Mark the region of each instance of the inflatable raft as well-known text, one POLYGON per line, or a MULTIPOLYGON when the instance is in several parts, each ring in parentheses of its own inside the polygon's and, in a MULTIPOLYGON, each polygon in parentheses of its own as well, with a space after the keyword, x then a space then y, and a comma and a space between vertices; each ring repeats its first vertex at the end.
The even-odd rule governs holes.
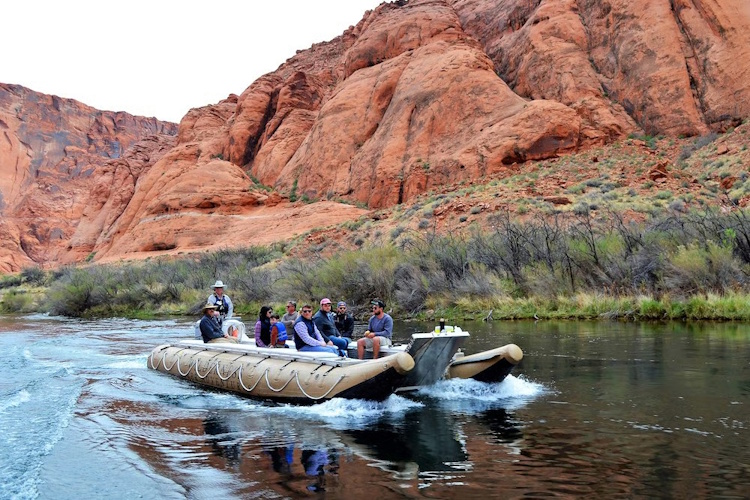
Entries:
POLYGON ((148 367, 211 388, 229 391, 249 397, 300 404, 309 404, 336 398, 383 400, 394 393, 412 391, 434 383, 444 378, 471 378, 487 382, 501 382, 524 356, 521 349, 513 344, 465 357, 459 350, 469 334, 458 328, 449 332, 414 333, 409 343, 382 348, 380 359, 358 360, 356 342, 352 341, 348 347, 349 357, 340 357, 332 353, 300 352, 295 349, 292 340, 287 342, 289 349, 255 347, 255 342, 246 336, 244 324, 237 320, 226 320, 223 326, 225 331, 235 334, 241 343, 216 343, 206 344, 201 340, 185 340, 156 347, 148 357, 148 367))
MULTIPOLYGON (((402 392, 432 384, 443 378, 470 378, 484 382, 495 383, 503 381, 523 358, 523 352, 516 344, 510 344, 467 356, 459 350, 465 339, 469 337, 469 333, 453 326, 450 332, 436 332, 413 334, 412 339, 408 344, 397 344, 381 349, 381 355, 388 356, 403 352, 409 353, 415 361, 415 368, 406 378, 403 386, 395 391, 402 392), (442 344, 440 349, 429 348, 431 338, 453 339, 453 341, 442 344)), ((349 345, 350 356, 356 356, 356 342, 349 345)))
POLYGON ((403 384, 405 377, 414 367, 414 359, 405 352, 375 360, 362 360, 340 357, 331 353, 301 352, 291 349, 258 348, 251 344, 212 343, 208 344, 195 340, 188 340, 170 344, 161 345, 155 348, 148 357, 148 367, 204 386, 227 391, 250 397, 299 404, 310 404, 335 398, 384 400, 403 384))
POLYGON ((484 382, 501 382, 523 358, 523 351, 516 344, 509 344, 501 347, 467 356, 462 353, 457 354, 449 366, 445 378, 470 378, 484 382))

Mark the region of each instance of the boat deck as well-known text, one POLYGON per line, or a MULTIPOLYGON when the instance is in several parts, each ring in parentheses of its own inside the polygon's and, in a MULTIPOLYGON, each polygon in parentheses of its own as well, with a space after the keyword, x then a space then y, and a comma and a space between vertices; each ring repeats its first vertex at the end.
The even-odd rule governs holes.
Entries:
POLYGON ((268 348, 258 347, 250 343, 242 343, 238 344, 228 343, 205 343, 201 340, 183 340, 172 345, 179 347, 183 347, 198 350, 211 351, 219 353, 236 353, 240 355, 251 355, 259 357, 288 360, 290 362, 299 361, 304 362, 308 362, 330 366, 346 366, 355 364, 359 364, 365 361, 354 358, 345 358, 332 353, 320 352, 312 352, 298 351, 293 348, 268 348))

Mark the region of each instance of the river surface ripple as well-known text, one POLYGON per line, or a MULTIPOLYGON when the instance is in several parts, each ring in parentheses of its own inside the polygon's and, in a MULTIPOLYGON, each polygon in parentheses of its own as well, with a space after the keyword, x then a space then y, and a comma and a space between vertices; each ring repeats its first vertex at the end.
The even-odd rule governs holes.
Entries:
MULTIPOLYGON (((658 324, 557 322, 461 323, 472 335, 464 349, 470 353, 513 342, 524 350, 525 358, 506 381, 494 385, 462 380, 443 382, 410 398, 393 396, 383 403, 335 400, 310 407, 267 404, 195 386, 145 367, 147 355, 154 346, 191 335, 191 322, 180 320, 142 321, 118 319, 82 321, 36 315, 3 317, 0 332, 0 499, 136 498, 295 498, 307 496, 392 498, 413 497, 448 498, 592 497, 621 498, 749 498, 750 490, 750 326, 739 324, 658 324)), ((433 326, 397 322, 395 338, 433 326)))

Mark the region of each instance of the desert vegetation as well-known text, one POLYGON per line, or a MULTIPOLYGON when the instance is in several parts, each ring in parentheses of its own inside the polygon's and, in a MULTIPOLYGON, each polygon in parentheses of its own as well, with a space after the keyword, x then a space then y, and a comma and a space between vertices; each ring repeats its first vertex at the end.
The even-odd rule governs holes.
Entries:
POLYGON ((197 314, 215 279, 223 279, 239 313, 253 316, 261 304, 283 305, 289 298, 313 302, 324 296, 345 300, 361 313, 373 297, 383 298, 399 317, 431 318, 437 315, 465 319, 480 319, 492 312, 493 319, 518 318, 732 319, 750 319, 750 212, 738 209, 726 212, 706 208, 692 211, 669 210, 643 221, 628 220, 616 211, 598 212, 596 219, 590 211, 538 214, 521 220, 506 210, 489 215, 490 227, 462 233, 439 234, 429 230, 398 229, 398 241, 327 254, 315 253, 293 258, 280 247, 252 247, 195 255, 178 259, 154 259, 138 262, 65 268, 49 273, 34 268, 2 279, 4 312, 40 310, 53 314, 86 317, 114 316, 145 317, 170 314, 197 314))

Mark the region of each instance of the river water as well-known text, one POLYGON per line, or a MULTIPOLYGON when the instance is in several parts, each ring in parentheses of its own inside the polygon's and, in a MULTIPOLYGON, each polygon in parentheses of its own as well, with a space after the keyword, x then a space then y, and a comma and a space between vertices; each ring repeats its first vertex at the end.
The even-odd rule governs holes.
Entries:
MULTIPOLYGON (((193 334, 188 320, 140 321, 123 320, 83 321, 36 316, 2 317, 0 334, 0 498, 102 498, 121 499, 357 497, 384 498, 519 498, 523 497, 590 498, 749 498, 750 486, 750 326, 734 324, 648 324, 585 322, 524 322, 460 323, 472 336, 464 347, 467 354, 512 342, 523 348, 526 357, 509 378, 497 385, 460 380, 442 383, 410 399, 394 396, 383 403, 336 400, 312 407, 272 405, 200 388, 146 368, 147 354, 158 344, 193 334)), ((396 338, 433 326, 396 323, 396 338)))

